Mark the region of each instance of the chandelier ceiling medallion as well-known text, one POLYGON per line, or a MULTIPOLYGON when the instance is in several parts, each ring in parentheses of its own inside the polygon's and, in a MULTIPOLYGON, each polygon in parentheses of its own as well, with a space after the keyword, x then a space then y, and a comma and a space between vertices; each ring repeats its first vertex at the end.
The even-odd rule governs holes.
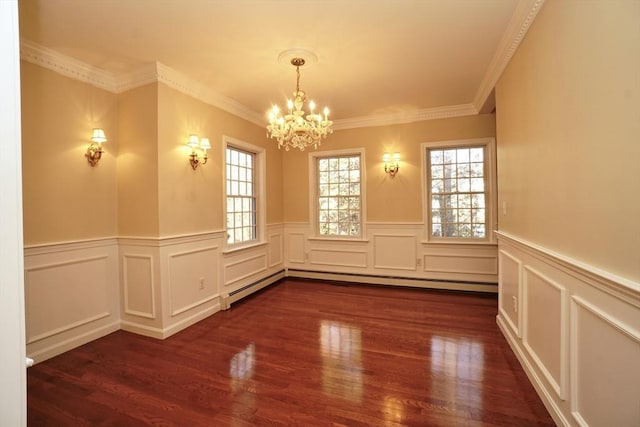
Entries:
POLYGON ((314 60, 315 56, 309 52, 298 50, 284 51, 279 57, 280 60, 290 58, 291 65, 295 66, 297 75, 296 86, 293 100, 287 100, 287 112, 282 112, 275 104, 269 114, 269 122, 267 126, 267 136, 278 141, 278 148, 284 147, 286 151, 293 147, 303 151, 308 147, 312 146, 317 149, 322 139, 332 132, 332 121, 328 120, 329 110, 326 106, 321 114, 315 112, 316 104, 310 99, 308 103, 309 114, 305 112, 303 108, 307 98, 305 92, 300 89, 300 68, 308 62, 301 54, 306 53, 314 60))

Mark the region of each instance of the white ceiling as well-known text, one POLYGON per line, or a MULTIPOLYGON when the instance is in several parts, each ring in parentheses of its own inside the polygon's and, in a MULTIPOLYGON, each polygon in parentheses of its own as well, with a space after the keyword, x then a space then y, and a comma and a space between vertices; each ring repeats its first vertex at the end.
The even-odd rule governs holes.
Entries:
POLYGON ((21 38, 116 75, 130 72, 146 64, 157 61, 199 82, 224 97, 234 100, 250 111, 264 116, 274 102, 282 106, 295 88, 295 67, 278 62, 278 55, 288 48, 305 48, 317 54, 317 63, 301 69, 301 88, 322 107, 328 105, 335 120, 413 115, 465 106, 477 111, 491 109, 493 85, 541 6, 541 0, 193 0, 21 0, 19 4, 21 38))

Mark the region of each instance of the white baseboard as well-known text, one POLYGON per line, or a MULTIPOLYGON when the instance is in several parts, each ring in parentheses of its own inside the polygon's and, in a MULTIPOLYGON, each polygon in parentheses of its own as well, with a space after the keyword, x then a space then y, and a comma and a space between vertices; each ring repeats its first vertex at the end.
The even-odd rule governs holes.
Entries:
POLYGON ((299 278, 304 278, 324 280, 355 283, 395 286, 413 287, 418 288, 443 290, 464 291, 494 293, 498 293, 498 288, 497 284, 486 283, 456 282, 396 277, 388 276, 365 275, 342 273, 335 273, 319 271, 288 269, 286 273, 286 277, 299 278))
POLYGON ((286 277, 284 270, 277 273, 267 277, 244 288, 231 294, 227 294, 222 297, 221 307, 225 310, 229 309, 232 303, 236 302, 272 284, 285 277, 286 277))
POLYGON ((496 322, 510 347, 516 356, 520 364, 547 410, 554 420, 557 425, 570 427, 571 425, 563 415, 546 389, 540 385, 541 380, 517 344, 510 329, 504 319, 499 314, 496 318, 496 322))
POLYGON ((165 328, 160 328, 152 327, 124 320, 120 322, 120 328, 125 331, 161 340, 169 337, 210 316, 220 311, 221 309, 221 303, 217 302, 212 307, 208 307, 188 317, 165 328))
POLYGON ((75 336, 66 340, 58 342, 53 345, 37 351, 27 354, 27 357, 33 359, 36 364, 56 356, 72 349, 78 347, 94 340, 105 336, 120 329, 120 320, 95 329, 83 334, 75 336))

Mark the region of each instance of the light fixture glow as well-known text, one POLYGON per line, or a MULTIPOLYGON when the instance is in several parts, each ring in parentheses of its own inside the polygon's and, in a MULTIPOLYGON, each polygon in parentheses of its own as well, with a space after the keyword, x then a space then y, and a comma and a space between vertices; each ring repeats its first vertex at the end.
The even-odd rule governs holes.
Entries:
POLYGON ((304 151, 306 147, 313 146, 317 149, 322 139, 332 132, 332 121, 328 120, 329 110, 326 106, 323 111, 324 115, 315 113, 316 104, 311 99, 308 104, 309 114, 304 113, 303 107, 307 99, 305 92, 300 90, 300 67, 306 63, 305 58, 295 57, 291 59, 291 64, 296 67, 297 78, 295 92, 293 93, 294 99, 287 100, 287 112, 283 115, 276 104, 269 113, 269 123, 267 127, 267 136, 278 141, 278 148, 284 147, 287 152, 292 147, 304 151))
POLYGON ((201 164, 203 165, 207 163, 208 159, 207 154, 207 150, 211 149, 211 145, 209 139, 204 137, 200 139, 196 134, 191 134, 186 144, 192 150, 189 156, 189 161, 193 170, 194 170, 201 164), (201 158, 198 157, 198 153, 195 151, 199 149, 202 150, 205 155, 201 158))
POLYGON ((383 157, 384 165, 384 171, 392 177, 396 175, 399 170, 399 162, 400 156, 398 152, 394 152, 392 157, 389 153, 384 153, 383 157))
POLYGON ((89 164, 93 167, 99 162, 104 151, 103 152, 102 144, 107 141, 107 139, 104 130, 100 128, 94 128, 92 132, 91 143, 87 149, 85 156, 89 164))

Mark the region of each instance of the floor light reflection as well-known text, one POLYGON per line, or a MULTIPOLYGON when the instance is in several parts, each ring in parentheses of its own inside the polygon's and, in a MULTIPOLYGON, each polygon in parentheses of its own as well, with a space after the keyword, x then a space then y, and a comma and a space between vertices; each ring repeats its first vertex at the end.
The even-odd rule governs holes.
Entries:
POLYGON ((322 321, 320 327, 320 343, 323 369, 322 380, 324 393, 355 402, 360 402, 362 398, 363 379, 362 374, 361 345, 361 329, 338 321, 322 321))
POLYGON ((229 372, 231 378, 230 385, 233 396, 233 419, 235 420, 232 425, 245 425, 243 420, 251 419, 255 410, 255 403, 257 390, 251 380, 254 373, 255 365, 255 344, 250 342, 247 347, 233 356, 230 362, 229 372))
POLYGON ((447 337, 432 336, 431 341, 431 362, 432 392, 442 393, 442 397, 448 401, 462 403, 482 408, 482 385, 484 366, 484 347, 482 343, 465 338, 458 339, 447 337))

